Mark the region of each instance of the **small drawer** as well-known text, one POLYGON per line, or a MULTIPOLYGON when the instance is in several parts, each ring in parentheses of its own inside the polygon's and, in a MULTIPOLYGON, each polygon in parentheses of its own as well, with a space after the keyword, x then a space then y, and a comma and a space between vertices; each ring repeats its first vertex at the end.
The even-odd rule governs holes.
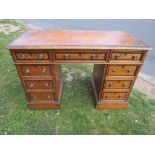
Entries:
POLYGON ((35 51, 36 52, 30 51, 25 52, 27 51, 21 51, 19 52, 15 52, 15 60, 18 61, 49 61, 50 60, 49 56, 49 52, 45 52, 35 51))
POLYGON ((126 98, 127 93, 115 92, 111 93, 103 93, 102 95, 102 99, 105 100, 125 100, 126 98))
POLYGON ((55 55, 55 59, 58 60, 67 60, 65 61, 69 60, 67 61, 72 60, 92 60, 96 61, 94 60, 99 61, 99 60, 101 61, 105 60, 105 53, 103 52, 56 52, 55 55))
POLYGON ((25 83, 27 89, 54 89, 54 85, 52 80, 26 80, 25 83))
POLYGON ((137 68, 139 66, 135 65, 110 65, 108 69, 108 75, 111 76, 134 76, 137 68))
POLYGON ((43 92, 41 93, 29 93, 30 99, 31 100, 35 100, 33 101, 38 100, 55 100, 54 92, 53 94, 52 92, 48 93, 43 92))
POLYGON ((50 65, 21 65, 20 68, 23 76, 51 76, 52 75, 51 70, 51 69, 50 65))
POLYGON ((122 60, 137 61, 141 61, 143 54, 142 52, 137 53, 139 52, 112 52, 110 59, 111 60, 122 60))
POLYGON ((123 80, 107 80, 109 81, 105 81, 104 88, 109 89, 129 89, 132 82, 133 81, 123 80))

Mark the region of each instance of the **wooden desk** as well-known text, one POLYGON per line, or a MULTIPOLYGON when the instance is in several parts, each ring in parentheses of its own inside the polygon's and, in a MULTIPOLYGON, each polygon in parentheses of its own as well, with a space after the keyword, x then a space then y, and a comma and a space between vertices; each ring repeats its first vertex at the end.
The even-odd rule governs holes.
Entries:
POLYGON ((92 75, 92 86, 94 93, 94 97, 96 109, 125 108, 128 106, 128 98, 141 67, 144 62, 145 57, 150 47, 129 34, 125 32, 113 31, 110 32, 106 31, 82 31, 60 30, 51 30, 49 31, 29 31, 24 34, 11 43, 8 47, 10 51, 23 86, 28 100, 27 108, 34 109, 56 109, 60 108, 60 103, 62 87, 62 81, 61 68, 60 64, 87 63, 95 64, 92 75))

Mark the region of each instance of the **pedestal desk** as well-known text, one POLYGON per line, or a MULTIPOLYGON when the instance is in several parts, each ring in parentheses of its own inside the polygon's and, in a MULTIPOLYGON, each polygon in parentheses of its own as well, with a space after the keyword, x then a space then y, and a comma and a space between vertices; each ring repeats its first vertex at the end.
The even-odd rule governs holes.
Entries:
POLYGON ((125 32, 115 31, 88 31, 66 30, 55 30, 41 31, 36 30, 27 32, 8 45, 8 50, 9 49, 13 59, 22 84, 23 85, 28 102, 27 106, 31 109, 56 109, 60 108, 60 104, 62 88, 61 64, 89 63, 94 65, 92 76, 92 86, 95 105, 96 109, 124 108, 128 107, 128 98, 138 74, 144 62, 147 53, 150 48, 146 44, 125 32))

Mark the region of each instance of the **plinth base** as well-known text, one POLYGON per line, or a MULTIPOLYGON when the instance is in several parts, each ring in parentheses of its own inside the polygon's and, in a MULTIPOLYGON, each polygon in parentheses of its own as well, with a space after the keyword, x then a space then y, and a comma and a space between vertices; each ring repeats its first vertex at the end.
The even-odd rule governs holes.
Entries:
POLYGON ((59 103, 47 102, 29 102, 27 105, 28 108, 32 110, 38 110, 41 109, 39 110, 52 109, 60 109, 60 101, 59 103))

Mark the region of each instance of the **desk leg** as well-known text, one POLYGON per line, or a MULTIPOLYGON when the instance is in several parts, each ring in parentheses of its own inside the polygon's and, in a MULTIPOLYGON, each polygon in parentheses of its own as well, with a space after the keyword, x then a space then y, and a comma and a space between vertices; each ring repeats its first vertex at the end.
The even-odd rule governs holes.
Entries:
MULTIPOLYGON (((104 90, 108 90, 104 88, 104 83, 107 76, 106 76, 108 65, 99 64, 95 64, 94 67, 92 77, 92 83, 95 105, 96 109, 109 109, 116 108, 114 109, 119 108, 126 108, 128 107, 128 103, 126 99, 124 100, 111 100, 110 98, 108 99, 103 99, 103 94, 104 90)), ((113 95, 117 95, 117 93, 113 93, 113 95)))
MULTIPOLYGON (((52 64, 51 70, 52 74, 52 82, 54 86, 54 89, 52 91, 55 97, 54 98, 56 99, 52 100, 40 100, 42 101, 36 100, 30 100, 28 104, 27 105, 29 109, 37 110, 38 109, 60 109, 60 100, 62 91, 62 87, 63 81, 62 83, 61 67, 60 65, 54 65, 52 64)), ((43 90, 42 93, 49 91, 47 90, 43 90)), ((51 78, 50 76, 49 78, 51 78)))

